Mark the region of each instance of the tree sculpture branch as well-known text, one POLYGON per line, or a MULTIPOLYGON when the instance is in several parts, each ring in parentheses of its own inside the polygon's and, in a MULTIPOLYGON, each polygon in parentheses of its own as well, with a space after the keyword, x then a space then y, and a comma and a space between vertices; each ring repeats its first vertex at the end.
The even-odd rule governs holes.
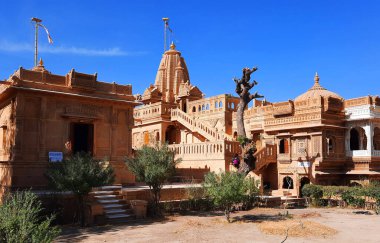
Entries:
POLYGON ((236 92, 240 98, 240 100, 237 111, 237 133, 240 138, 242 149, 243 164, 242 162, 239 169, 240 172, 248 174, 254 167, 255 159, 253 155, 256 150, 255 146, 250 139, 247 138, 244 123, 244 111, 249 103, 254 99, 264 97, 256 92, 253 94, 250 93, 250 90, 259 83, 256 80, 250 81, 252 73, 258 70, 257 66, 251 69, 247 67, 242 69, 242 75, 241 79, 235 78, 233 79, 236 85, 236 92))

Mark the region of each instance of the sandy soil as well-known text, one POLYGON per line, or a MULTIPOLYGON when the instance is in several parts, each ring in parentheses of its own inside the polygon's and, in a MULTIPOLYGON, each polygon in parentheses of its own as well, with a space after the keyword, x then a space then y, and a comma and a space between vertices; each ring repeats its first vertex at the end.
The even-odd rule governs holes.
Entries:
POLYGON ((287 209, 292 218, 280 217, 278 213, 285 213, 286 210, 276 209, 257 208, 250 211, 237 212, 232 215, 233 223, 227 223, 223 215, 219 213, 199 213, 191 215, 175 215, 159 221, 150 220, 138 221, 130 224, 96 227, 81 229, 70 227, 64 227, 63 232, 57 242, 148 242, 154 240, 154 242, 281 242, 285 237, 286 232, 280 233, 276 230, 264 230, 263 225, 267 228, 272 225, 277 228, 278 224, 294 225, 294 231, 298 226, 298 232, 289 230, 289 236, 285 242, 364 242, 369 243, 380 242, 380 216, 374 214, 370 215, 358 214, 359 210, 339 209, 334 208, 324 209, 309 208, 305 209, 287 209), (315 234, 310 231, 310 227, 320 230, 328 233, 315 234), (305 234, 299 233, 301 223, 305 230, 305 234))

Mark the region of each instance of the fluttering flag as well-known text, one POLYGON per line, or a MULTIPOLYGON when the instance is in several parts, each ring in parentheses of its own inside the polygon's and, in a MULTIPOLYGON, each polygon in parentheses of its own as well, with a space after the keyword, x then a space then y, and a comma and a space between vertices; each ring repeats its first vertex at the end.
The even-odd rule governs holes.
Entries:
POLYGON ((45 26, 40 23, 38 23, 38 25, 44 28, 47 34, 49 44, 53 44, 53 40, 50 35, 48 30, 45 26))
POLYGON ((165 21, 166 28, 172 33, 173 32, 171 28, 170 29, 168 21, 165 21))

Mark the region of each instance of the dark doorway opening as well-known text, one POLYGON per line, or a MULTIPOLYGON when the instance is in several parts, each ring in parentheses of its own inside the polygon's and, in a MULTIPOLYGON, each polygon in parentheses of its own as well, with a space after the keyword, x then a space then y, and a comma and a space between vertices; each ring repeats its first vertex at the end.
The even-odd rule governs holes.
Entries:
POLYGON ((300 186, 299 191, 300 189, 299 193, 300 197, 303 197, 302 193, 302 189, 305 185, 310 184, 310 179, 307 177, 302 177, 300 181, 300 186))
POLYGON ((360 138, 359 133, 354 127, 352 130, 351 128, 350 135, 350 150, 359 150, 360 148, 360 138))
POLYGON ((93 154, 93 140, 94 126, 93 124, 79 123, 71 123, 70 131, 70 135, 72 144, 72 150, 73 154, 81 152, 93 154))

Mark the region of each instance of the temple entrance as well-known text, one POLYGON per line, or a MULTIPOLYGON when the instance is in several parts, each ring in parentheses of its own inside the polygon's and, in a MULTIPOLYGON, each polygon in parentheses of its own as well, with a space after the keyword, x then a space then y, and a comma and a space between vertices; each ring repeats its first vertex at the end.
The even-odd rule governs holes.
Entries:
POLYGON ((173 144, 180 143, 177 140, 177 132, 176 128, 172 125, 171 125, 167 127, 165 134, 165 141, 169 144, 173 144))
POLYGON ((94 126, 93 124, 79 123, 71 123, 70 126, 70 138, 72 145, 72 152, 73 154, 81 152, 89 153, 93 154, 93 142, 94 126))

